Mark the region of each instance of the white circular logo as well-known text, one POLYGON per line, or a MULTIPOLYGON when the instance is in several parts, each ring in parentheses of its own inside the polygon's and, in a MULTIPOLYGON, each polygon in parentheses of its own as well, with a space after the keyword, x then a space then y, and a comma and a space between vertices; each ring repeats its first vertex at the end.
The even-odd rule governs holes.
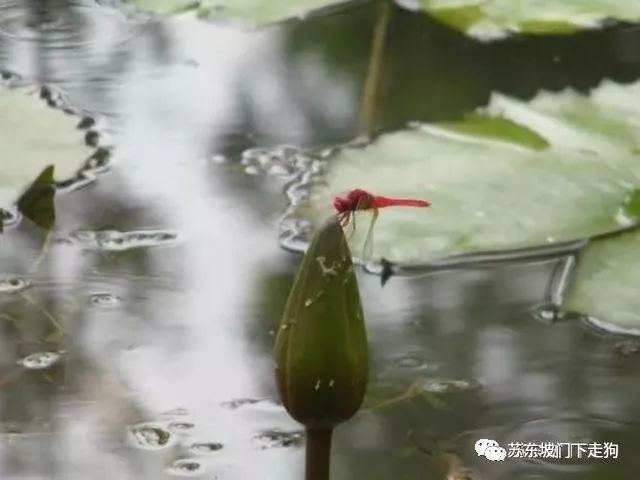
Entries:
POLYGON ((475 444, 475 450, 478 456, 483 456, 491 461, 503 461, 506 457, 507 453, 505 449, 499 446, 498 442, 494 440, 488 439, 479 439, 475 444))

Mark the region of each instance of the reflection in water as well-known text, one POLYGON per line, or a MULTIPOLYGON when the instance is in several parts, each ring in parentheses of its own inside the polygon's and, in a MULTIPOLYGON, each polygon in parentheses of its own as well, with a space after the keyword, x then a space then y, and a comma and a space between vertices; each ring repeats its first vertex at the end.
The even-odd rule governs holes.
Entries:
MULTIPOLYGON (((290 178, 317 164, 305 149, 348 141, 355 135, 375 16, 371 8, 254 31, 240 31, 226 25, 197 23, 187 17, 165 21, 125 15, 90 1, 21 2, 4 0, 0 2, 0 69, 15 71, 29 81, 53 83, 77 109, 95 116, 116 147, 108 165, 91 165, 105 174, 81 190, 58 192, 54 240, 34 273, 28 269, 40 255, 45 232, 24 221, 0 236, 0 478, 106 479, 174 478, 177 473, 224 479, 298 479, 302 473, 302 435, 275 398, 271 357, 273 334, 292 280, 296 259, 277 248, 277 224, 285 203, 282 192, 290 178), (142 443, 164 448, 138 448, 142 443)), ((360 277, 372 351, 371 405, 400 396, 413 385, 418 394, 363 412, 336 434, 335 479, 440 478, 443 468, 436 460, 418 451, 403 453, 408 431, 451 442, 462 463, 481 478, 517 479, 542 472, 547 479, 632 478, 639 465, 626 451, 639 441, 636 378, 640 371, 635 355, 621 355, 617 340, 595 335, 567 316, 547 320, 553 312, 535 308, 550 302, 559 259, 434 274, 416 278, 392 277, 382 290, 377 277, 360 277), (478 437, 504 441, 593 439, 620 442, 622 455, 617 464, 591 463, 578 469, 514 461, 499 466, 481 461, 472 449, 478 437)), ((590 87, 606 76, 625 81, 638 75, 638 60, 619 39, 631 35, 627 27, 558 40, 526 38, 485 45, 472 42, 416 14, 396 10, 390 22, 377 128, 399 127, 410 120, 448 119, 484 102, 493 88, 525 98, 540 88, 590 87)))
POLYGON ((40 370, 49 368, 56 364, 61 358, 61 354, 57 352, 39 352, 37 353, 31 354, 17 362, 20 365, 29 370, 40 370))

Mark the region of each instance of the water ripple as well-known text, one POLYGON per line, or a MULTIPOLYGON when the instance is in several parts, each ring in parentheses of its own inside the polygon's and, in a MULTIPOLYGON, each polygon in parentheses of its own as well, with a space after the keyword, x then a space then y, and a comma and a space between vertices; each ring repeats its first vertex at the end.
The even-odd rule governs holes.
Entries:
POLYGON ((58 363, 62 356, 60 352, 53 352, 39 352, 31 354, 18 361, 17 364, 29 370, 42 370, 50 368, 58 363))
POLYGON ((147 450, 158 450, 167 448, 173 445, 176 440, 174 435, 159 424, 148 423, 146 424, 140 424, 131 428, 129 432, 129 440, 135 447, 147 450))
POLYGON ((91 304, 98 307, 109 308, 118 306, 122 302, 121 298, 115 295, 108 293, 99 293, 91 295, 90 300, 91 304))
POLYGON ((172 231, 162 230, 142 230, 123 232, 112 230, 103 230, 99 231, 87 230, 76 230, 70 234, 70 240, 84 249, 91 250, 116 251, 124 251, 139 248, 170 246, 174 245, 178 239, 178 233, 172 231))
POLYGON ((189 448, 189 451, 195 454, 211 454, 219 451, 225 447, 222 443, 214 442, 200 442, 192 444, 189 448))
POLYGON ((303 446, 305 438, 304 432, 301 430, 292 431, 274 430, 266 430, 253 437, 253 441, 262 449, 283 448, 295 448, 303 446))
POLYGON ((186 458, 176 460, 167 468, 167 472, 172 475, 179 476, 196 476, 200 475, 205 472, 205 466, 197 459, 186 458))
POLYGON ((32 285, 28 280, 19 278, 6 278, 4 279, 0 279, 0 293, 16 293, 24 290, 30 287, 32 285))
MULTIPOLYGON (((109 28, 114 32, 118 29, 128 28, 125 16, 116 10, 100 10, 91 2, 68 1, 60 8, 51 8, 45 9, 29 2, 22 2, 10 0, 5 0, 0 5, 0 34, 15 41, 26 42, 45 42, 48 49, 59 49, 93 45, 100 40, 91 33, 99 29, 109 28)), ((129 36, 125 35, 123 40, 129 36)))

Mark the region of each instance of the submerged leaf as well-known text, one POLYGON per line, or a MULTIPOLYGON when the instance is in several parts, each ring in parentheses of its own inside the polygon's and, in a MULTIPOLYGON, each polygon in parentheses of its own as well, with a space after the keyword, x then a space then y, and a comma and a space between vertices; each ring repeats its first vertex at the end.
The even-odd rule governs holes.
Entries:
MULTIPOLYGON (((488 106, 479 113, 459 122, 440 124, 422 124, 415 128, 384 135, 365 147, 351 147, 340 150, 313 184, 309 201, 296 207, 297 216, 315 225, 330 213, 334 197, 357 187, 382 195, 410 198, 429 198, 431 209, 388 208, 381 212, 375 228, 372 257, 396 264, 425 265, 449 256, 553 245, 629 227, 637 221, 635 193, 640 187, 639 134, 636 126, 640 123, 640 83, 622 86, 606 82, 586 96, 570 91, 559 93, 542 93, 528 103, 497 94, 493 95, 488 106)), ((350 243, 354 251, 360 251, 367 229, 357 229, 350 243)))
POLYGON ((317 233, 301 264, 284 311, 275 346, 276 376, 281 398, 287 410, 293 418, 308 427, 331 427, 351 417, 361 406, 366 388, 368 373, 367 340, 359 291, 349 249, 341 227, 336 217, 332 216, 317 233))
POLYGON ((607 20, 613 19, 618 21, 635 22, 640 20, 640 3, 626 0, 531 0, 526 2, 511 0, 421 0, 423 8, 436 19, 471 36, 481 39, 499 38, 511 33, 552 34, 569 34, 584 29, 598 28, 607 20))

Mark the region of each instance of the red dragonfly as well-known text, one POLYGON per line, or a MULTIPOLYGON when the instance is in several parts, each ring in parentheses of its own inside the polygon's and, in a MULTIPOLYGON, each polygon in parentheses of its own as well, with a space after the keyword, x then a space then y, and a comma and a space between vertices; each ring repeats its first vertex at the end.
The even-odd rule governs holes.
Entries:
POLYGON ((366 257, 367 250, 371 245, 372 229, 378 217, 378 209, 388 207, 398 206, 419 207, 428 207, 432 204, 424 200, 398 198, 394 198, 376 195, 361 189, 354 189, 349 192, 343 197, 338 196, 334 200, 334 208, 336 209, 338 218, 343 228, 347 226, 353 218, 353 231, 355 231, 355 213, 358 211, 372 211, 372 219, 367 234, 363 249, 363 252, 366 257))

